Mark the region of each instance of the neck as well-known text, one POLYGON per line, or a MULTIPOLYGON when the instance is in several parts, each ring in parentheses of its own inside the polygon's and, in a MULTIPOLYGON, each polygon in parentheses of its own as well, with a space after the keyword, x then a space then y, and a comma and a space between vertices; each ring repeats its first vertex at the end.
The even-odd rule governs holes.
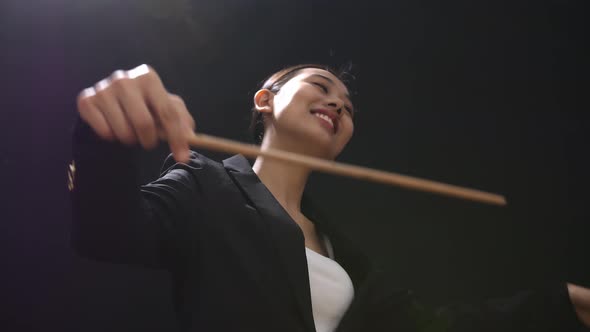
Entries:
MULTIPOLYGON (((302 195, 310 173, 310 169, 275 159, 262 157, 258 157, 253 166, 253 170, 268 189, 287 212, 293 217, 300 215, 302 195)), ((262 150, 271 148, 295 152, 302 152, 277 143, 277 140, 267 140, 265 139, 261 145, 262 150)))

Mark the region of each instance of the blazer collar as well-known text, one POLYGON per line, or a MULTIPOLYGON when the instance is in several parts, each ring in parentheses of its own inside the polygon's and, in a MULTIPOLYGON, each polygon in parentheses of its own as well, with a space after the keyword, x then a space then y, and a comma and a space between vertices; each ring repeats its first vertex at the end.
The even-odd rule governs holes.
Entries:
POLYGON ((224 166, 243 192, 256 208, 267 225, 272 237, 271 241, 276 249, 281 268, 284 274, 284 279, 288 280, 297 307, 308 331, 315 331, 311 300, 310 289, 304 238, 303 234, 299 227, 282 207, 254 172, 249 163, 243 156, 237 155, 223 161, 224 166))
MULTIPOLYGON (((308 331, 315 331, 312 308, 305 246, 303 234, 299 227, 282 207, 254 172, 246 158, 241 155, 236 155, 223 161, 224 166, 250 201, 257 209, 269 228, 273 243, 277 251, 280 264, 291 287, 293 295, 308 331)), ((304 193, 302 200, 302 211, 309 219, 313 221, 319 231, 329 237, 334 249, 335 260, 342 265, 352 279, 355 290, 355 297, 337 330, 342 331, 355 331, 359 329, 363 314, 368 303, 373 303, 375 280, 381 274, 372 267, 368 258, 350 241, 338 231, 338 229, 314 202, 308 193, 304 193)), ((385 295, 382 288, 378 293, 381 298, 385 295)))
MULTIPOLYGON (((336 260, 344 267, 351 276, 355 287, 363 281, 367 277, 367 273, 372 269, 369 259, 361 252, 344 236, 340 233, 338 229, 325 213, 314 202, 313 198, 306 192, 304 192, 301 204, 302 211, 316 226, 319 231, 329 237, 335 249, 336 260)), ((277 218, 281 225, 299 228, 266 187, 260 180, 253 170, 247 159, 241 155, 236 155, 223 161, 224 166, 234 177, 244 192, 260 211, 268 216, 277 218)))

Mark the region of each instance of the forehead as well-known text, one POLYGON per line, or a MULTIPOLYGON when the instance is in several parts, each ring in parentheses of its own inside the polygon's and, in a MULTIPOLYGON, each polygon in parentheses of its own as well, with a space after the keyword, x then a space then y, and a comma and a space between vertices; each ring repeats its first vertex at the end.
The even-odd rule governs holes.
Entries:
POLYGON ((322 79, 321 77, 333 82, 337 87, 343 91, 348 95, 348 90, 345 84, 337 77, 329 71, 318 68, 303 68, 293 79, 302 80, 309 78, 316 77, 322 79))

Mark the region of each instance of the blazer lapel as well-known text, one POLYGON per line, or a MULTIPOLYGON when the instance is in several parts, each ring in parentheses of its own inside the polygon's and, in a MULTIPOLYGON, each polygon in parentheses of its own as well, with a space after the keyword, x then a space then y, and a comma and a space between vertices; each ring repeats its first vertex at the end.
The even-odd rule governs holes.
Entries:
POLYGON ((276 249, 278 261, 285 278, 288 282, 293 294, 294 298, 307 330, 315 331, 312 308, 309 279, 305 249, 305 243, 303 234, 299 227, 287 213, 253 171, 247 160, 242 155, 237 155, 223 161, 224 166, 247 197, 254 205, 268 226, 272 238, 271 241, 276 249))

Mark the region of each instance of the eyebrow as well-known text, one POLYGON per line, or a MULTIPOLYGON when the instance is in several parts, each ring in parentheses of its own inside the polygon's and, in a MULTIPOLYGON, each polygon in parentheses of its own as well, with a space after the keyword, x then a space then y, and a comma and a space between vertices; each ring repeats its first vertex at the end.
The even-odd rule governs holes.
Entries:
MULTIPOLYGON (((332 84, 335 85, 335 82, 330 78, 326 76, 319 74, 313 74, 309 76, 310 78, 313 77, 319 77, 324 79, 328 81, 332 84)), ((351 100, 349 93, 347 93, 349 92, 345 93, 345 97, 349 100, 348 101, 351 105, 352 110, 354 110, 354 106, 351 100)))

